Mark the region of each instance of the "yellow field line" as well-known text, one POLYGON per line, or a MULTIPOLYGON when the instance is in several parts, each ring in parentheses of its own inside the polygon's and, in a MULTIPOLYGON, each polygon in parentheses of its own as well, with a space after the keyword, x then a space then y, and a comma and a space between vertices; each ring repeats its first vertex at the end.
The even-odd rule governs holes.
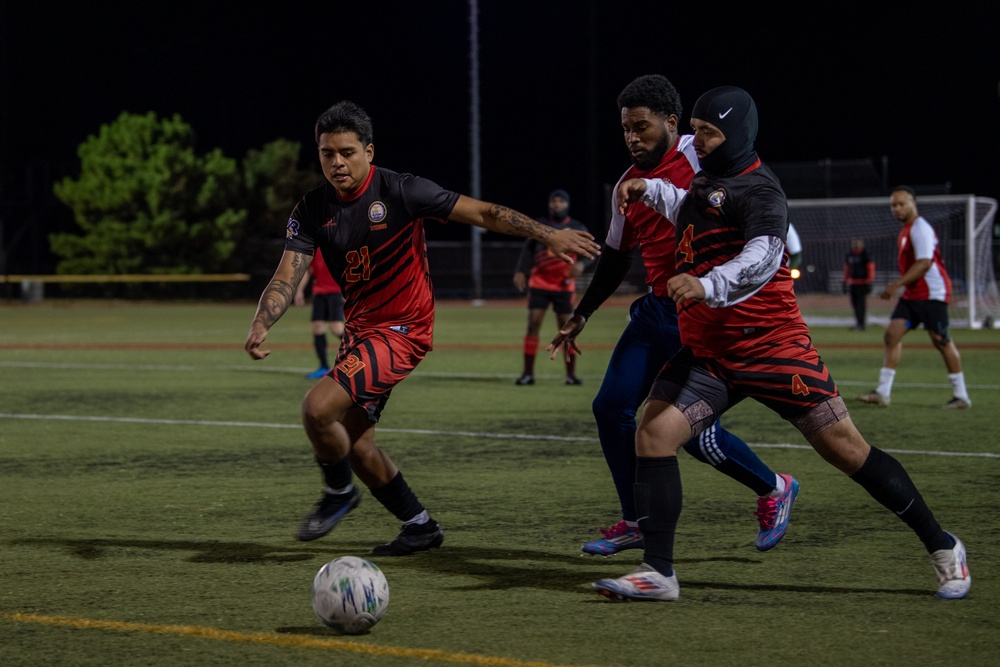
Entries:
POLYGON ((151 282, 244 282, 250 280, 250 275, 245 273, 234 273, 232 274, 136 274, 94 275, 82 274, 48 275, 12 274, 3 276, 3 282, 10 283, 25 281, 39 283, 128 283, 151 282))
POLYGON ((207 627, 176 625, 161 625, 116 621, 107 621, 14 612, 10 613, 0 612, 0 618, 17 622, 83 629, 95 629, 195 637, 207 639, 247 643, 266 644, 298 648, 312 648, 381 656, 412 658, 430 661, 477 665, 488 667, 568 667, 572 666, 535 661, 524 661, 508 658, 448 652, 439 650, 400 648, 339 639, 319 639, 294 635, 290 636, 266 633, 243 633, 207 627))

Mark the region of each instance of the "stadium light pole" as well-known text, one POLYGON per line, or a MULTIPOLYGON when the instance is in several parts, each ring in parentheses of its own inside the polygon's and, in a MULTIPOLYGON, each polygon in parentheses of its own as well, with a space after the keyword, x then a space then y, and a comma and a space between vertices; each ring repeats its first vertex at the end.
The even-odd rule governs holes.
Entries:
MULTIPOLYGON (((478 0, 469 0, 469 32, 470 100, 470 193, 473 198, 481 199, 481 161, 480 138, 479 81, 478 0)), ((476 226, 471 226, 471 267, 473 282, 473 306, 484 306, 482 278, 482 254, 481 239, 484 230, 476 226)))

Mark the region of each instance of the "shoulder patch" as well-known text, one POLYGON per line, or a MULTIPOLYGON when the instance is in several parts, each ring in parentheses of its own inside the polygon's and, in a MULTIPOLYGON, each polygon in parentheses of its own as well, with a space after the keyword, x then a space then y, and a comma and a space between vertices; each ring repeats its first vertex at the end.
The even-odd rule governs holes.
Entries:
POLYGON ((724 189, 720 188, 709 194, 708 199, 711 206, 718 209, 724 205, 726 198, 726 193, 724 189))

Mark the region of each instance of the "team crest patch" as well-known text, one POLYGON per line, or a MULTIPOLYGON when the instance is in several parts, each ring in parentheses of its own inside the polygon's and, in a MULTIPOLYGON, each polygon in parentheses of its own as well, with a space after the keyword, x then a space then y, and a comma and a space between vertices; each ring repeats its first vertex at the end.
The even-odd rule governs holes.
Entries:
POLYGON ((300 224, 298 221, 291 217, 288 221, 286 228, 286 239, 290 240, 298 235, 300 224))
POLYGON ((373 222, 380 222, 386 217, 387 211, 386 206, 380 201, 376 201, 370 205, 368 212, 369 219, 373 222))
POLYGON ((726 196, 725 190, 720 188, 714 191, 708 196, 708 200, 711 206, 715 208, 721 208, 725 202, 726 196))

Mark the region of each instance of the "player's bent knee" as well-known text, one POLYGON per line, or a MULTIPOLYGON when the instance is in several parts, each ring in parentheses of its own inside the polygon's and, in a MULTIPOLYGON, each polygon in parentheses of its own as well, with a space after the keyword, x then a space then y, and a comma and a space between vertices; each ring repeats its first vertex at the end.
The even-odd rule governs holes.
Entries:
POLYGON ((828 400, 799 417, 789 420, 807 439, 823 431, 841 421, 850 415, 842 396, 838 396, 828 400))
POLYGON ((675 405, 682 413, 690 426, 690 438, 695 438, 701 433, 713 425, 716 420, 716 416, 713 408, 706 400, 699 400, 687 405, 675 405))

